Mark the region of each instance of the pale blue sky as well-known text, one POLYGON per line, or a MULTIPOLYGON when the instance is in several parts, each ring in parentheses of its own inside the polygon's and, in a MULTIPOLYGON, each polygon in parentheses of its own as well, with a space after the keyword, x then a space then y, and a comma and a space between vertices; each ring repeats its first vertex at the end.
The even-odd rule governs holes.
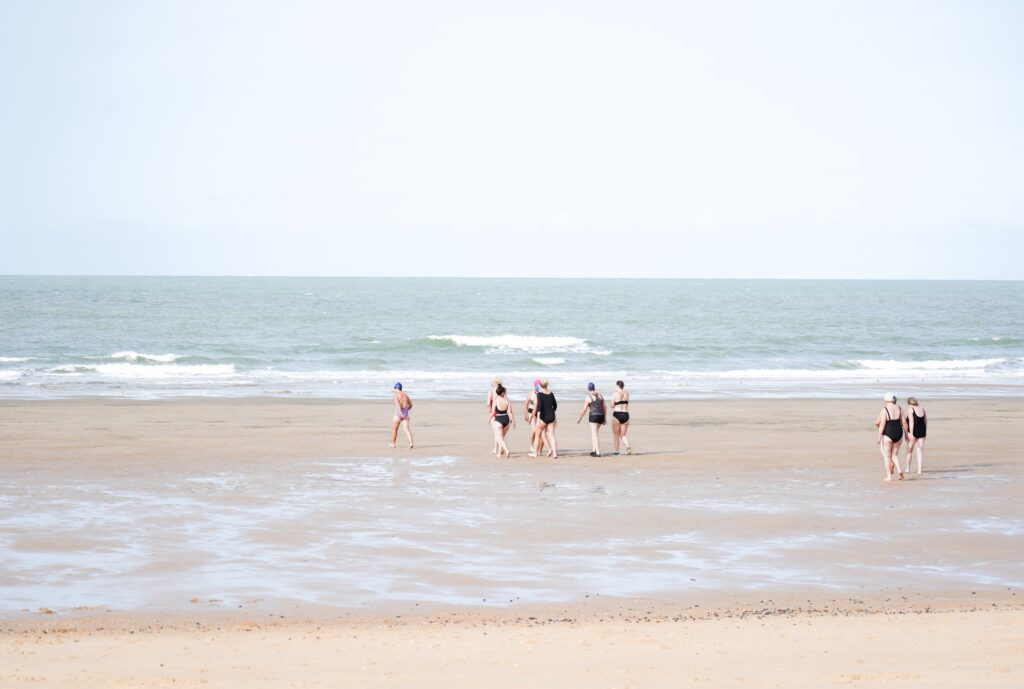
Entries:
POLYGON ((0 0, 0 274, 549 275, 553 276, 1024 278, 1024 2, 619 2, 75 2, 0 0))

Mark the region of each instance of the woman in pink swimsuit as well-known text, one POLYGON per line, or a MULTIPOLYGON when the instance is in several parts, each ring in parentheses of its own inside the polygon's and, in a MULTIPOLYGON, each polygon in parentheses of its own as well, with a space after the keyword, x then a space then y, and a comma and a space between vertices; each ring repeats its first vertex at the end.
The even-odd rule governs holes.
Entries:
POLYGON ((411 450, 414 446, 413 437, 410 426, 410 412, 413 404, 409 396, 403 391, 401 382, 396 382, 394 386, 394 397, 395 407, 390 447, 395 448, 399 426, 403 426, 411 450))

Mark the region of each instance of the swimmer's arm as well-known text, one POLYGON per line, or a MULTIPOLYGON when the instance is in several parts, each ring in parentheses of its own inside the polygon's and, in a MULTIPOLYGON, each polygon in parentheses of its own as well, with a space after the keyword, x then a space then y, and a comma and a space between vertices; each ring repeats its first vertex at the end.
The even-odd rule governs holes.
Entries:
POLYGON ((578 418, 577 423, 580 423, 583 417, 587 412, 589 407, 589 397, 584 402, 584 404, 578 418))

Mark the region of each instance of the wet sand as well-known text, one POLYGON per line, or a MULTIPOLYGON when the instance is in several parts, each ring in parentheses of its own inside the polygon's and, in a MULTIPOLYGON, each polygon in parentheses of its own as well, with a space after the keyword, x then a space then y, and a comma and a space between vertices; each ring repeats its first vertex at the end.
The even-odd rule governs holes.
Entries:
POLYGON ((412 412, 417 449, 387 448, 390 404, 286 400, 0 402, 0 620, 0 686, 26 686, 34 676, 53 686, 195 683, 229 687, 246 677, 320 687, 341 674, 362 686, 457 684, 667 686, 708 678, 717 682, 770 681, 787 687, 845 683, 938 686, 1019 686, 1024 644, 1019 597, 1024 580, 1020 441, 1024 400, 1002 399, 928 401, 930 435, 924 476, 886 485, 871 423, 881 404, 870 401, 735 401, 634 403, 633 456, 590 458, 588 429, 573 423, 578 404, 561 398, 560 460, 526 458, 523 425, 511 436, 512 460, 493 458, 483 404, 420 402, 412 412), (104 655, 133 660, 102 667, 90 658, 104 655))

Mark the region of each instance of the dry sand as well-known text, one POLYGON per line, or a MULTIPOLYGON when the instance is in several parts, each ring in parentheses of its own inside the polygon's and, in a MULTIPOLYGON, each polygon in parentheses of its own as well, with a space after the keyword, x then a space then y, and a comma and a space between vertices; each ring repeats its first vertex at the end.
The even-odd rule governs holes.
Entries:
MULTIPOLYGON (((1014 399, 942 400, 931 403, 926 475, 883 486, 872 421, 881 404, 869 401, 733 401, 633 403, 635 456, 590 459, 586 428, 572 424, 580 401, 562 398, 561 461, 525 459, 522 426, 511 442, 518 455, 500 465, 491 455, 483 404, 420 402, 413 411, 416 450, 387 448, 390 404, 356 402, 259 400, 7 402, 0 404, 0 541, 12 558, 0 577, 5 602, 0 630, 0 686, 481 686, 807 686, 1020 687, 1024 682, 1024 613, 1018 600, 1022 545, 1020 432, 1024 427, 1024 402, 1014 399), (258 495, 233 503, 230 480, 249 477, 270 503, 276 479, 328 460, 339 473, 369 467, 375 457, 388 466, 389 508, 419 514, 447 490, 494 510, 508 502, 519 524, 491 534, 539 568, 572 543, 588 547, 545 573, 555 583, 549 592, 525 574, 509 581, 530 600, 490 608, 428 598, 423 587, 476 593, 495 575, 483 564, 469 574, 454 574, 445 542, 480 550, 488 545, 473 522, 438 522, 402 548, 385 549, 379 562, 401 561, 409 570, 358 608, 330 597, 329 578, 314 597, 232 607, 212 596, 226 580, 191 581, 179 558, 199 567, 213 555, 154 525, 173 557, 151 559, 119 580, 128 591, 145 583, 174 593, 126 606, 116 592, 90 610, 74 610, 75 595, 94 605, 95 590, 71 581, 104 583, 108 572, 51 570, 52 560, 74 562, 99 541, 116 554, 132 528, 98 520, 92 534, 67 532, 64 524, 27 521, 25 503, 37 500, 42 517, 63 516, 63 504, 102 505, 76 494, 84 486, 116 485, 121 500, 179 500, 183 481, 223 477, 229 487, 192 494, 198 505, 264 515, 258 495), (593 576, 610 557, 622 579, 683 570, 656 541, 686 533, 685 552, 701 556, 687 566, 710 583, 697 587, 656 578, 652 589, 595 603, 599 587, 623 584, 593 576), (417 498, 418 476, 440 478, 439 492, 417 498), (748 548, 740 555, 715 549, 719 540, 748 548), (840 579, 838 587, 806 579, 816 573, 840 579), (684 529, 665 525, 668 514, 687 522, 684 529), (845 540, 834 535, 852 524, 857 532, 845 540)), ((287 560, 259 557, 330 533, 330 526, 297 520, 268 541, 243 533, 257 547, 239 562, 287 573, 287 560)), ((329 514, 336 519, 370 519, 355 506, 337 506, 329 514)), ((334 533, 329 539, 340 554, 364 553, 334 533)), ((227 592, 242 598, 245 579, 227 592)))

